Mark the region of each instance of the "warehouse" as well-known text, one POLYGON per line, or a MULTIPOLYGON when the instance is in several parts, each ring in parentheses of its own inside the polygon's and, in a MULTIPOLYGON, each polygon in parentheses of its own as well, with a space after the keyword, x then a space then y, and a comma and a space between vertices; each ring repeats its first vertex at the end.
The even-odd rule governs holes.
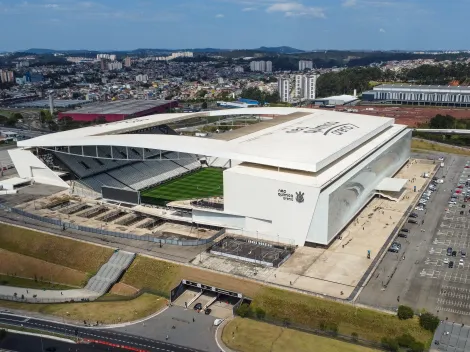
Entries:
POLYGON ((428 106, 441 106, 466 107, 470 107, 470 87, 466 86, 452 86, 430 85, 391 84, 385 84, 374 87, 371 91, 362 92, 362 100, 366 102, 372 102, 388 104, 406 104, 428 106))
POLYGON ((177 107, 177 102, 168 100, 123 100, 121 101, 117 101, 93 104, 77 109, 59 113, 59 119, 62 119, 67 116, 76 121, 89 122, 102 119, 108 122, 117 121, 154 114, 169 112, 170 109, 177 107))

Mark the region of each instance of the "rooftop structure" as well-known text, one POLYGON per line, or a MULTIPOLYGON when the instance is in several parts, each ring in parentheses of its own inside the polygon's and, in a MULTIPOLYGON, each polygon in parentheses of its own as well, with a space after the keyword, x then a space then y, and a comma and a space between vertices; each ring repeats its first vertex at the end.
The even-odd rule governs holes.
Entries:
MULTIPOLYGON (((134 117, 138 117, 157 113, 166 112, 170 109, 177 106, 176 101, 162 100, 122 100, 124 101, 119 101, 91 104, 76 110, 67 111, 59 113, 59 119, 61 119, 65 116, 70 116, 73 120, 82 121, 92 121, 100 117, 104 117, 109 122, 122 120, 134 117)), ((56 104, 57 101, 53 102, 56 104)))
POLYGON ((459 106, 466 107, 470 106, 470 86, 455 86, 433 85, 388 84, 384 84, 375 87, 369 91, 363 92, 362 96, 362 100, 372 102, 376 102, 398 104, 426 105, 437 106, 459 106))

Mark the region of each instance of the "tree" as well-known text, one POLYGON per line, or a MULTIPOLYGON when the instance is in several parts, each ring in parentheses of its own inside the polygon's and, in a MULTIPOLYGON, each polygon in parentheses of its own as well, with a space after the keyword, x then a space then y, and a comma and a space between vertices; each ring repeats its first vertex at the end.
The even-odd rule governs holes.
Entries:
POLYGON ((399 346, 396 340, 392 338, 387 337, 383 337, 381 340, 381 343, 382 347, 389 351, 395 352, 399 351, 399 346))
POLYGON ((237 313, 240 317, 245 318, 245 317, 249 317, 252 315, 252 311, 250 305, 246 303, 242 303, 238 309, 237 308, 237 313))
POLYGON ((411 344, 410 349, 411 352, 423 352, 425 349, 425 347, 423 343, 416 341, 411 344))
POLYGON ((456 122, 455 118, 449 115, 442 115, 438 114, 430 120, 429 127, 433 129, 442 129, 455 128, 455 124, 456 122))
POLYGON ((207 109, 208 105, 206 101, 204 101, 201 106, 202 109, 207 109))
POLYGON ((411 346, 415 341, 414 337, 409 334, 406 333, 396 338, 396 340, 399 346, 409 348, 407 347, 411 347, 411 346))
POLYGON ((404 320, 413 318, 414 314, 413 309, 407 306, 401 305, 398 308, 397 315, 400 320, 404 320))
POLYGON ((266 313, 261 307, 257 307, 255 310, 256 317, 261 320, 265 318, 266 314, 266 313))
POLYGON ((439 324, 439 318, 430 313, 426 312, 427 313, 422 313, 419 318, 419 322, 421 326, 422 327, 427 330, 434 332, 437 328, 439 324))

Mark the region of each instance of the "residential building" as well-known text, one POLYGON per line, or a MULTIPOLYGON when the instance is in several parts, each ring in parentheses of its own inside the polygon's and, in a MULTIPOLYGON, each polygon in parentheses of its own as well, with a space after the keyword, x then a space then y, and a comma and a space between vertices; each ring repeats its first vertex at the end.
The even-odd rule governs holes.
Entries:
POLYGON ((15 80, 14 74, 13 71, 6 71, 0 70, 0 79, 1 83, 14 82, 15 80))
POLYGON ((281 102, 290 102, 291 98, 291 94, 290 89, 291 89, 290 84, 290 78, 288 77, 280 77, 278 80, 278 87, 279 95, 281 102))
POLYGON ((242 73, 244 72, 244 68, 240 66, 236 66, 234 69, 234 72, 242 73))
POLYGON ((308 60, 300 60, 299 63, 299 71, 302 71, 306 69, 313 69, 313 62, 308 60))
POLYGON ((147 82, 148 80, 148 75, 144 74, 140 74, 135 77, 135 81, 140 82, 147 82))
POLYGON ((115 62, 112 62, 108 63, 108 70, 112 71, 113 70, 121 70, 123 66, 121 62, 113 61, 115 62))
POLYGON ((266 61, 266 70, 265 72, 271 73, 273 70, 272 62, 270 61, 266 61))
POLYGON ((126 57, 124 61, 124 66, 126 67, 130 67, 132 66, 132 62, 130 57, 126 57))
POLYGON ((116 59, 116 55, 114 54, 97 54, 97 59, 106 59, 111 61, 115 61, 116 59))
POLYGON ((270 61, 251 61, 250 64, 250 68, 252 72, 272 72, 272 62, 270 61))

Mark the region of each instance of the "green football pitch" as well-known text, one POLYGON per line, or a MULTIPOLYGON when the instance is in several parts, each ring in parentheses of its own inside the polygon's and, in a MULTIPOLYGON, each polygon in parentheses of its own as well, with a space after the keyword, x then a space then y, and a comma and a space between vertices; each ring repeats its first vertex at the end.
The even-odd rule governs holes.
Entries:
POLYGON ((149 189, 141 192, 141 199, 143 203, 147 203, 159 205, 164 205, 168 202, 179 200, 214 197, 223 195, 223 169, 211 168, 204 168, 197 171, 173 180, 167 182, 154 188, 149 189))

